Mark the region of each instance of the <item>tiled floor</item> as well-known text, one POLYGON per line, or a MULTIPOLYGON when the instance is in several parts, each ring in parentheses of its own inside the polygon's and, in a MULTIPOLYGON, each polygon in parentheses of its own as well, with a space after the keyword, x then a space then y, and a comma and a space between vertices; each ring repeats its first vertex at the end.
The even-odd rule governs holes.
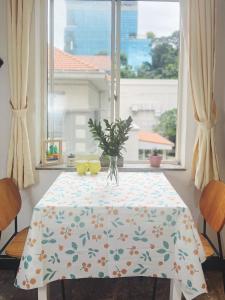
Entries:
MULTIPOLYGON (((95 279, 69 280, 65 281, 66 293, 66 300, 142 300, 151 300, 153 282, 151 278, 138 277, 136 278, 106 279, 95 279)), ((29 291, 25 291, 17 289, 13 286, 14 272, 10 271, 0 271, 0 300, 37 300, 37 290, 29 291)), ((225 297, 223 293, 223 289, 222 278, 220 274, 215 272, 211 272, 206 274, 206 277, 209 290, 209 294, 200 296, 195 300, 225 300, 225 297)), ((169 296, 169 281, 161 278, 158 283, 156 300, 167 300, 169 296)), ((61 291, 59 282, 55 282, 50 285, 49 294, 51 300, 62 300, 61 291)))

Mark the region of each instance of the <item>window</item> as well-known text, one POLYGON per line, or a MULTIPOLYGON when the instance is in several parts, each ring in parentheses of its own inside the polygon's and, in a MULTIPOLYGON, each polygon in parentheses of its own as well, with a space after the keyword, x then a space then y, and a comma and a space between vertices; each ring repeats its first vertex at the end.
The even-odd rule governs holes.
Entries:
POLYGON ((126 118, 131 115, 133 119, 133 128, 126 146, 124 157, 125 162, 146 162, 153 149, 157 148, 163 154, 164 160, 174 160, 176 156, 176 133, 178 74, 179 36, 179 2, 173 1, 127 1, 59 0, 49 0, 49 15, 48 46, 49 50, 48 77, 48 94, 47 129, 46 134, 48 139, 61 139, 63 143, 63 152, 67 155, 71 153, 76 155, 97 153, 98 149, 89 132, 87 124, 89 117, 100 121, 105 118, 112 120, 119 117, 126 118))

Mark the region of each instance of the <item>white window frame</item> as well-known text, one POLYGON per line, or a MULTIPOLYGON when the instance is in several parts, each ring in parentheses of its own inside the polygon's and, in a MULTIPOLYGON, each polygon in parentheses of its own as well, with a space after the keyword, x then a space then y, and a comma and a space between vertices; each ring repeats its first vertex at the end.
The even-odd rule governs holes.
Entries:
MULTIPOLYGON (((43 66, 41 71, 42 75, 41 80, 42 107, 41 112, 41 145, 47 136, 48 102, 48 44, 47 46, 48 38, 48 1, 44 0, 35 0, 35 11, 39 10, 38 16, 36 13, 36 18, 38 17, 40 28, 41 35, 40 39, 41 43, 39 45, 41 49, 41 54, 40 61, 43 66)), ((111 0, 112 4, 111 13, 112 20, 111 45, 111 78, 115 78, 111 82, 111 119, 112 121, 120 117, 120 37, 120 22, 121 0, 111 0)), ((176 136, 176 150, 175 159, 170 161, 168 160, 162 162, 164 163, 174 165, 178 165, 185 166, 185 149, 181 144, 184 140, 184 136, 186 136, 186 125, 184 129, 184 122, 182 118, 186 111, 186 103, 181 103, 182 94, 181 89, 182 82, 180 79, 181 75, 180 71, 183 67, 183 63, 180 63, 178 81, 177 121, 176 136)), ((54 46, 54 10, 51 13, 51 18, 52 22, 51 26, 52 30, 51 35, 53 35, 51 42, 54 46)), ((162 2, 179 2, 179 0, 147 0, 145 1, 162 2)), ((147 161, 130 161, 129 164, 147 164, 147 161)), ((51 92, 54 92, 54 83, 51 78, 51 92)), ((182 46, 181 44, 180 53, 180 61, 181 62, 181 54, 182 46)), ((54 77, 51 70, 50 77, 54 77)), ((48 0, 53 3, 55 0, 48 0)), ((54 51, 54 47, 49 48, 54 51)))

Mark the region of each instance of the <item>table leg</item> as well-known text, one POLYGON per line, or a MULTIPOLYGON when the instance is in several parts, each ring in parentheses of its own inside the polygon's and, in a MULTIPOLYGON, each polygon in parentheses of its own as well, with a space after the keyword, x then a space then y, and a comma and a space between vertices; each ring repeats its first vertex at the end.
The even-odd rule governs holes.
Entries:
POLYGON ((177 281, 173 279, 171 279, 170 284, 170 300, 181 300, 182 296, 182 295, 179 285, 177 281))
POLYGON ((38 289, 38 300, 48 300, 47 291, 47 285, 44 286, 39 288, 38 289))

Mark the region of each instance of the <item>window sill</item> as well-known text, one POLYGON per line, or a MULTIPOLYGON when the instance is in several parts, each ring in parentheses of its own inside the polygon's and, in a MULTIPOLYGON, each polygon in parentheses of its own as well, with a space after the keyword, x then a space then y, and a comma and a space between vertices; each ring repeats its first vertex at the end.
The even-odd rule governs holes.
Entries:
MULTIPOLYGON (((122 167, 118 168, 120 172, 154 172, 173 171, 186 171, 186 168, 178 164, 174 164, 164 163, 158 168, 155 168, 150 166, 147 164, 126 164, 122 167)), ((51 165, 44 165, 44 166, 40 164, 41 165, 36 166, 35 170, 56 170, 73 172, 77 170, 73 167, 67 167, 66 164, 55 165, 49 166, 51 165)), ((106 167, 102 167, 101 170, 103 172, 108 170, 108 168, 106 167)))

